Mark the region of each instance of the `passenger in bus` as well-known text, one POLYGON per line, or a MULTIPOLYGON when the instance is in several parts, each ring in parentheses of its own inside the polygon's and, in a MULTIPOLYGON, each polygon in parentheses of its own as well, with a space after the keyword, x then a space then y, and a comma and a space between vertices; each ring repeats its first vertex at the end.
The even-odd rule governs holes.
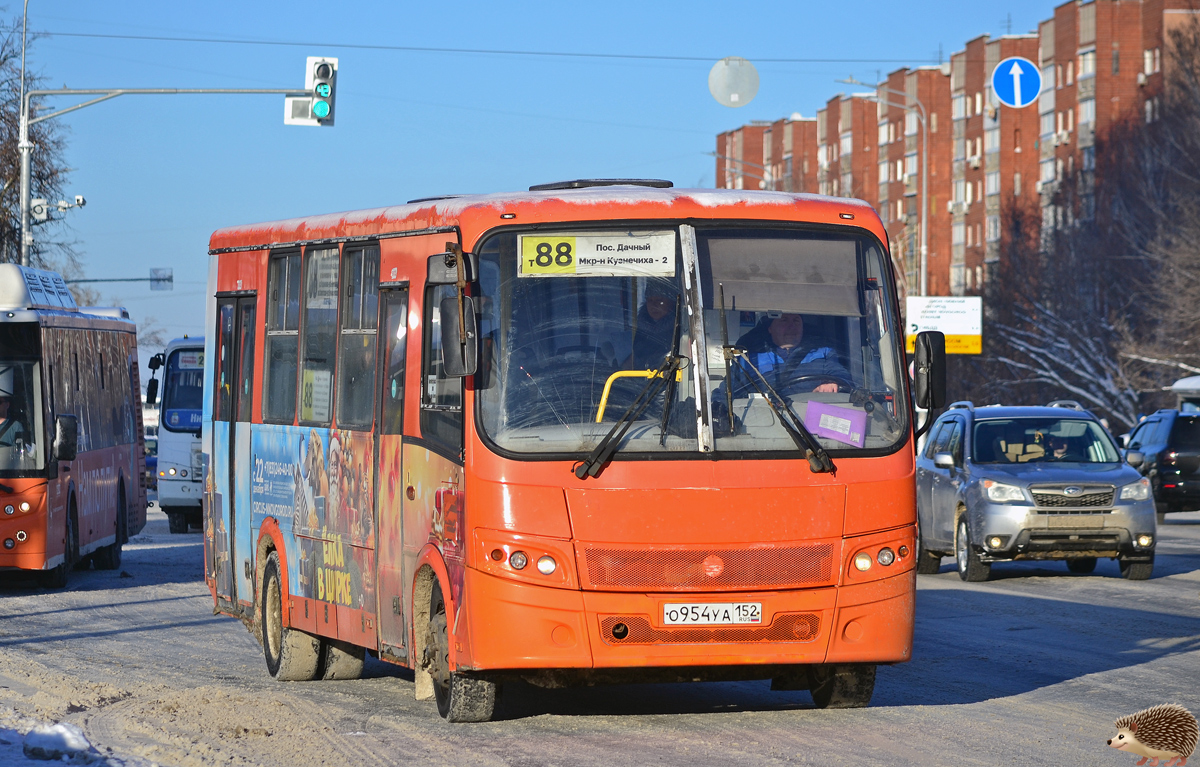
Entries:
POLYGON ((634 336, 631 363, 632 369, 657 369, 663 362, 672 345, 678 296, 673 286, 651 278, 647 284, 644 301, 637 315, 637 323, 634 336))
MULTIPOLYGON (((819 342, 804 344, 804 323, 801 315, 782 313, 774 317, 768 315, 738 340, 736 346, 746 351, 749 360, 775 390, 782 395, 800 392, 837 392, 838 383, 826 379, 834 378, 846 381, 852 380, 850 374, 838 359, 837 353, 832 347, 819 342)), ((755 390, 744 361, 740 359, 731 372, 735 397, 743 397, 755 390)))

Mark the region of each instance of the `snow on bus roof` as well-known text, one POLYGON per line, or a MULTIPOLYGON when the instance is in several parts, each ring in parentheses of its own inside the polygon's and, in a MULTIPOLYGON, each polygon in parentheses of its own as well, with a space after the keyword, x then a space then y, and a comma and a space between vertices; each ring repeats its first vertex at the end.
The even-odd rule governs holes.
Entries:
POLYGON ((234 240, 245 242, 249 237, 265 244, 286 241, 301 241, 310 233, 323 232, 317 237, 328 237, 337 231, 387 226, 393 232, 398 222, 405 221, 415 225, 402 228, 430 228, 445 225, 471 209, 490 208, 503 211, 516 206, 536 206, 548 203, 584 206, 599 205, 694 205, 706 208, 746 206, 792 206, 802 204, 873 211, 868 202, 853 198, 832 197, 812 194, 749 190, 650 188, 630 185, 594 187, 535 192, 512 192, 465 195, 414 203, 227 227, 213 233, 210 244, 215 250, 234 240), (281 234, 286 240, 276 240, 281 234))

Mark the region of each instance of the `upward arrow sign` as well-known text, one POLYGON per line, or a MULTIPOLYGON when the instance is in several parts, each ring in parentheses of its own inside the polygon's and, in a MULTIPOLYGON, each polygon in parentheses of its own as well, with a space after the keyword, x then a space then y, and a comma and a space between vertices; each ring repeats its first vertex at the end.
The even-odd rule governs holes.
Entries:
POLYGON ((1010 73, 1013 79, 1013 86, 1014 90, 1013 97, 1013 102, 1018 106, 1024 106, 1024 102, 1021 94, 1020 79, 1022 75, 1022 69, 1019 62, 1014 61, 1010 69, 1010 73))

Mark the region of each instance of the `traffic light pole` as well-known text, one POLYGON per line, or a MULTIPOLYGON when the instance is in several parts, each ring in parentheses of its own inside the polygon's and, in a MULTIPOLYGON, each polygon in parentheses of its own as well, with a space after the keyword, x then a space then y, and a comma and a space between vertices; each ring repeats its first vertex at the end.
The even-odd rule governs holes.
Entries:
POLYGON ((30 197, 31 153, 33 145, 29 140, 29 127, 36 123, 53 118, 123 95, 231 94, 310 96, 312 92, 302 89, 163 89, 77 89, 33 90, 23 93, 20 106, 19 147, 21 164, 20 173, 21 259, 22 266, 29 266, 29 250, 33 241, 30 225, 30 197), (97 97, 79 104, 35 117, 30 117, 30 102, 35 96, 92 95, 97 97))

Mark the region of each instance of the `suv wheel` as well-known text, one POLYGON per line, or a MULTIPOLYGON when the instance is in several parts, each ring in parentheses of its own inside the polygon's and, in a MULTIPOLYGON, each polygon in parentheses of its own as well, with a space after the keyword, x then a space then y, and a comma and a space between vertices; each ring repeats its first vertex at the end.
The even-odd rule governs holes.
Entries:
POLYGON ((1119 558, 1119 566, 1122 577, 1129 580, 1147 580, 1151 578, 1154 564, 1153 561, 1147 562, 1130 562, 1123 558, 1119 558))
POLYGON ((966 518, 961 518, 958 523, 955 541, 956 564, 959 575, 962 580, 968 582, 982 582, 988 580, 990 576, 990 564, 981 561, 970 539, 966 518))

